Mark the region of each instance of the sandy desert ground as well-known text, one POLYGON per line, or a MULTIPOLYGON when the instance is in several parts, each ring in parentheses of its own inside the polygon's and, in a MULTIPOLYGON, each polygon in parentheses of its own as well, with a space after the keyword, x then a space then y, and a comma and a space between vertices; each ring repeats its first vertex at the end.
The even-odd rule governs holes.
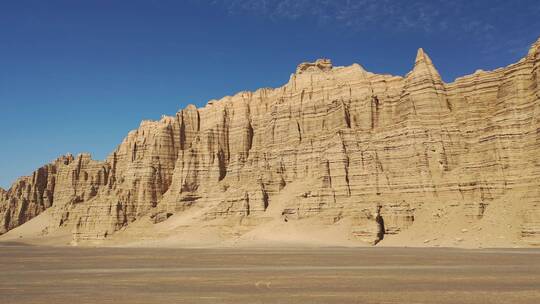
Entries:
POLYGON ((0 303, 236 303, 540 303, 540 249, 490 249, 472 250, 441 248, 233 248, 223 249, 133 248, 93 248, 30 246, 12 242, 0 242, 0 303))

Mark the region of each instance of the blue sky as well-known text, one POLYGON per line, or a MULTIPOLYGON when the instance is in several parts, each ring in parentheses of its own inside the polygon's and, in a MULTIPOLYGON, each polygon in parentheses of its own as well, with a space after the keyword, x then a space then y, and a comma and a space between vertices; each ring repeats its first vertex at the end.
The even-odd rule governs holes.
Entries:
POLYGON ((331 58, 335 65, 349 65, 355 62, 374 72, 403 75, 411 69, 417 48, 422 47, 428 52, 446 82, 450 82, 456 77, 473 72, 477 69, 492 69, 515 62, 525 55, 530 44, 540 36, 540 1, 501 1, 497 0, 469 1, 305 0, 122 1, 54 1, 0 1, 0 129, 2 136, 0 152, 0 186, 6 188, 19 176, 29 174, 38 167, 65 153, 91 152, 95 159, 104 159, 131 129, 136 128, 142 119, 159 119, 162 114, 173 114, 190 103, 202 106, 210 99, 233 94, 237 91, 279 86, 286 82, 298 63, 324 57, 331 58))

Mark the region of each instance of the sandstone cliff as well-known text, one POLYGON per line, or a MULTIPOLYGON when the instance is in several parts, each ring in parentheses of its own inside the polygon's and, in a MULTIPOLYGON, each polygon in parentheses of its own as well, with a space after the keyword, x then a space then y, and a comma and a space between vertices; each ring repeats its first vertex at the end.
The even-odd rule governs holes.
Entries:
MULTIPOLYGON (((420 48, 412 70, 404 77, 370 73, 357 64, 346 67, 335 67, 326 59, 301 64, 283 87, 241 93, 211 101, 203 109, 190 105, 171 117, 165 116, 159 121, 144 121, 137 130, 132 131, 105 161, 92 160, 88 154, 64 156, 34 172, 32 176, 19 178, 7 191, 0 191, 0 234, 17 227, 49 208, 52 218, 47 231, 63 227, 71 228, 75 242, 103 240, 143 219, 154 223, 167 222, 171 217, 198 210, 193 218, 202 228, 211 225, 227 227, 227 237, 240 237, 270 221, 288 222, 314 218, 327 227, 347 222, 344 232, 348 238, 372 244, 382 241, 409 240, 413 243, 436 243, 440 237, 460 242, 465 238, 454 234, 474 230, 474 237, 498 238, 502 231, 520 244, 540 244, 540 39, 531 48, 527 56, 515 64, 489 72, 479 71, 445 84, 428 55, 420 48)), ((143 229, 141 235, 153 233, 151 229, 143 229)))

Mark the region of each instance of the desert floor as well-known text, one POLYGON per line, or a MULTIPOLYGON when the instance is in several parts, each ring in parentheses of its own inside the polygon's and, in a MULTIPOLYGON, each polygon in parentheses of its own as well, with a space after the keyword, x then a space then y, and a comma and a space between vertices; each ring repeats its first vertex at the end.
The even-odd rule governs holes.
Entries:
POLYGON ((91 248, 28 246, 23 244, 3 242, 0 246, 0 303, 272 303, 540 303, 540 249, 488 249, 474 250, 439 248, 321 248, 177 249, 155 248, 91 248))

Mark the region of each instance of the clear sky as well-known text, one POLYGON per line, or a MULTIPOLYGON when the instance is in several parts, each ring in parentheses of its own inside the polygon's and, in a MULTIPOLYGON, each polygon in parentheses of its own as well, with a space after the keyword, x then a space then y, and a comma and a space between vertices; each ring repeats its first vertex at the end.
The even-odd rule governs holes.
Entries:
POLYGON ((335 65, 349 65, 356 62, 373 72, 403 75, 410 70, 418 47, 424 47, 446 82, 479 69, 492 69, 515 62, 525 55, 530 44, 540 36, 540 0, 399 1, 381 0, 284 0, 142 1, 130 0, 54 1, 0 0, 0 161, 0 186, 6 188, 19 176, 27 175, 40 166, 65 153, 89 152, 97 159, 104 159, 131 129, 135 129, 143 119, 159 119, 162 114, 173 114, 191 102, 201 107, 210 99, 233 94, 237 91, 279 86, 286 82, 298 63, 324 57, 332 59, 335 65))

